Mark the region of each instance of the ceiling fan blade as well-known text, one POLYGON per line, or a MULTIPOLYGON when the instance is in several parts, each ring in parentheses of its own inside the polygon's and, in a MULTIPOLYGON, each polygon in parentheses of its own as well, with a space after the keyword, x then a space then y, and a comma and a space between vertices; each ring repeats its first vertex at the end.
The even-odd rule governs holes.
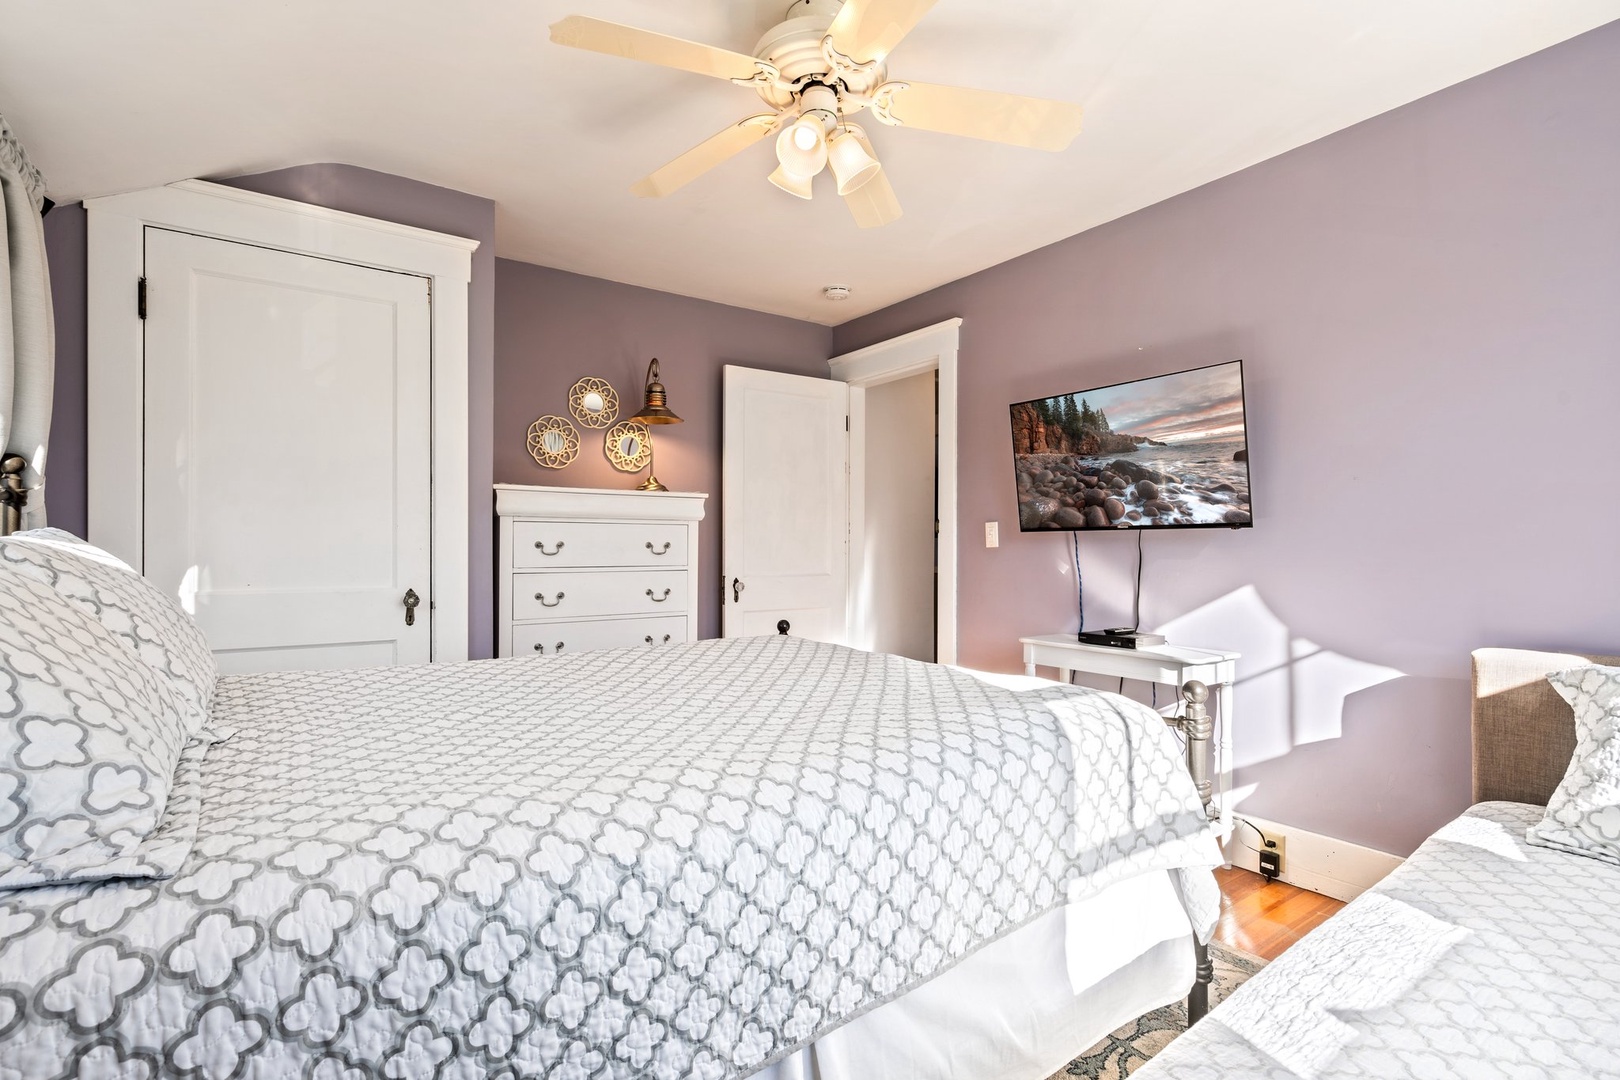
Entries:
POLYGON ((864 229, 880 227, 901 218, 903 212, 885 171, 881 170, 859 188, 843 197, 859 227, 864 229))
POLYGON ((778 125, 780 117, 774 114, 760 114, 746 119, 723 130, 636 183, 630 190, 640 198, 655 198, 667 196, 771 134, 778 125))
POLYGON ((914 27, 937 0, 846 0, 828 31, 837 51, 858 62, 864 63, 885 58, 914 27))
POLYGON ((1079 105, 987 91, 914 82, 891 83, 885 111, 902 126, 1051 151, 1064 150, 1081 130, 1082 110, 1079 105))
POLYGON ((749 79, 759 71, 754 57, 637 28, 579 15, 570 15, 551 25, 550 36, 554 43, 678 69, 722 79, 749 79))

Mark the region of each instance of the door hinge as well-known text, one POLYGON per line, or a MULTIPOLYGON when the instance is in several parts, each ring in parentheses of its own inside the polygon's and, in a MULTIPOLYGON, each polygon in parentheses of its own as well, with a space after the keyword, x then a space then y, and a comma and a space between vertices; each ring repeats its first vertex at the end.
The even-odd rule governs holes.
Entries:
POLYGON ((137 313, 139 319, 144 320, 147 318, 147 279, 143 276, 138 278, 137 293, 137 313))

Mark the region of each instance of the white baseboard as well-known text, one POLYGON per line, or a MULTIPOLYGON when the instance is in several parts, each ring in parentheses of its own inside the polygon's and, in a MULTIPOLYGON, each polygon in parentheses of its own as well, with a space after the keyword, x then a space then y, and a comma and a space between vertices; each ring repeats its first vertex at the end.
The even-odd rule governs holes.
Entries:
MULTIPOLYGON (((1249 815, 1242 815, 1267 834, 1280 834, 1286 838, 1281 881, 1340 900, 1350 901, 1379 881, 1404 860, 1397 856, 1299 828, 1249 815)), ((1236 830, 1226 846, 1226 854, 1232 865, 1258 872, 1258 853, 1253 849, 1262 846, 1259 838, 1242 821, 1235 821, 1236 830)))

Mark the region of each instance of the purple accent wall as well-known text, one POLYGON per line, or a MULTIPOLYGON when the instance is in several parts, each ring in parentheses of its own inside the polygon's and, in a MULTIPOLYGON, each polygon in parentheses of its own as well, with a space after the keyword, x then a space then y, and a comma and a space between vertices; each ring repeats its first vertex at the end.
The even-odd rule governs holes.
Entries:
MULTIPOLYGON (((218 181, 230 186, 478 240, 469 292, 469 531, 469 655, 475 659, 494 655, 492 463, 490 438, 494 388, 495 208, 493 200, 344 164, 313 164, 218 181)), ((48 481, 48 509, 51 522, 82 534, 85 529, 85 232, 83 207, 76 204, 56 208, 45 218, 58 336, 56 390, 48 481)))
MULTIPOLYGON (((1401 854, 1469 803, 1468 651, 1484 644, 1613 652, 1620 643, 1620 519, 1611 484, 1620 451, 1613 415, 1620 391, 1620 32, 1618 22, 1168 201, 836 328, 835 353, 848 351, 953 316, 961 316, 961 663, 1014 671, 1020 635, 1076 626, 1068 537, 1017 533, 1007 403, 1240 357, 1245 359, 1256 528, 1147 534, 1143 624, 1179 628, 1173 641, 1246 649, 1236 696, 1237 783, 1250 813, 1401 854), (987 551, 979 541, 984 520, 1002 522, 1002 547, 987 551)), ((1129 622, 1134 536, 1083 534, 1088 625, 1129 622)))
POLYGON ((654 429, 656 475, 671 489, 709 492, 705 519, 700 527, 700 634, 718 636, 721 508, 722 368, 727 363, 827 378, 832 330, 822 326, 513 261, 499 260, 496 284, 494 473, 497 483, 628 489, 642 478, 614 471, 601 450, 601 435, 587 430, 579 459, 561 471, 539 467, 526 451, 526 431, 534 419, 544 414, 568 415, 567 391, 580 376, 605 377, 620 394, 622 418, 639 410, 648 361, 657 356, 671 406, 686 422, 654 429))

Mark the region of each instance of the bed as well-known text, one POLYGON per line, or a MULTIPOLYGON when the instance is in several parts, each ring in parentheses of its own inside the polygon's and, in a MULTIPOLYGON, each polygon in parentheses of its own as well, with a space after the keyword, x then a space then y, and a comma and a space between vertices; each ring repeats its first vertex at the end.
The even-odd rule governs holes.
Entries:
POLYGON ((217 678, 204 725, 187 741, 157 840, 176 868, 137 866, 124 879, 40 884, 0 891, 0 1078, 104 1076, 263 1077, 765 1077, 771 1080, 883 1076, 1041 1078, 1121 1022, 1188 992, 1195 938, 1207 937, 1219 904, 1210 868, 1220 861, 1198 794, 1161 717, 1120 697, 1051 684, 1017 691, 951 669, 776 635, 667 648, 329 673, 303 672, 217 678))
POLYGON ((1620 864, 1526 842, 1568 772, 1576 745, 1576 718, 1546 676, 1592 664, 1620 667, 1620 658, 1485 648, 1474 653, 1474 807, 1430 837, 1402 866, 1266 968, 1135 1074, 1136 1080, 1440 1077, 1556 1079, 1620 1078, 1620 864))

